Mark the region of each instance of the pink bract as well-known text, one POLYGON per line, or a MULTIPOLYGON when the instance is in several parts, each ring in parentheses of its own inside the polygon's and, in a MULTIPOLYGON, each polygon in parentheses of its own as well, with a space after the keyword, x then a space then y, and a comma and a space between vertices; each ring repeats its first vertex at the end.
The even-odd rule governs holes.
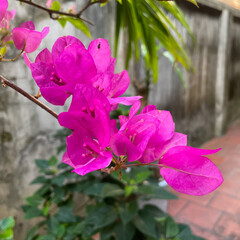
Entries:
POLYGON ((35 31, 35 26, 33 22, 31 21, 21 24, 18 28, 14 28, 12 31, 13 39, 15 45, 18 50, 22 50, 24 47, 24 51, 27 53, 30 53, 35 51, 39 46, 43 38, 44 39, 45 38, 49 31, 49 27, 45 27, 42 31, 43 32, 35 31))
POLYGON ((186 194, 195 195, 199 196, 207 194, 213 191, 222 184, 223 180, 222 174, 219 170, 208 158, 203 156, 215 153, 221 149, 213 150, 205 150, 188 147, 181 146, 177 146, 170 149, 163 155, 158 164, 164 165, 160 169, 161 174, 169 185, 175 190, 186 194))
POLYGON ((1 22, 5 15, 8 7, 8 1, 6 0, 0 0, 0 22, 1 22))
POLYGON ((65 153, 63 158, 63 162, 73 167, 74 168, 73 172, 75 172, 80 175, 84 175, 90 172, 98 170, 103 168, 108 167, 112 160, 112 153, 106 149, 102 150, 101 149, 97 141, 91 138, 91 136, 82 134, 83 132, 75 130, 72 135, 67 138, 67 153, 65 153))

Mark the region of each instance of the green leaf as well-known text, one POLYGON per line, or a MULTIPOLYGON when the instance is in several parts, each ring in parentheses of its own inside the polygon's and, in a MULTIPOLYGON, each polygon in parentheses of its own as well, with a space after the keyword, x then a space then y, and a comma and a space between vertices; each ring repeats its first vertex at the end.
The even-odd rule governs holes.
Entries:
POLYGON ((99 197, 103 198, 117 196, 124 195, 124 191, 119 185, 108 183, 97 183, 99 184, 94 184, 94 185, 90 187, 85 190, 85 194, 99 197))
POLYGON ((49 178, 48 180, 45 176, 40 176, 36 178, 29 184, 36 184, 49 182, 49 178))
POLYGON ((155 238, 157 237, 156 230, 156 225, 155 220, 152 215, 150 215, 143 210, 142 209, 139 213, 139 214, 134 220, 134 224, 137 229, 142 233, 148 236, 155 238))
POLYGON ((138 205, 136 201, 132 201, 128 203, 123 203, 119 204, 119 206, 118 210, 121 218, 123 222, 123 224, 127 224, 130 221, 137 215, 138 211, 138 205))
POLYGON ((51 234, 57 235, 58 231, 58 227, 60 226, 60 223, 57 218, 53 216, 54 217, 49 218, 46 222, 46 225, 48 229, 48 232, 53 233, 51 234))
POLYGON ((32 207, 28 209, 25 213, 24 219, 31 219, 36 217, 43 216, 42 211, 35 207, 32 207))
POLYGON ((52 179, 51 181, 53 185, 54 184, 60 187, 63 185, 65 178, 63 175, 59 175, 53 178, 52 179))
POLYGON ((117 223, 114 228, 114 231, 116 235, 117 240, 132 240, 135 233, 135 227, 131 222, 125 225, 121 222, 117 222, 117 223))
POLYGON ((13 217, 9 217, 2 219, 0 222, 0 230, 4 231, 10 228, 13 228, 15 224, 15 221, 13 217))
POLYGON ((60 208, 59 209, 59 210, 56 215, 56 219, 57 218, 59 222, 66 223, 71 223, 76 222, 76 218, 73 213, 72 210, 72 208, 66 207, 62 207, 60 208))
POLYGON ((67 17, 66 20, 70 22, 73 26, 82 31, 84 34, 90 38, 91 38, 91 35, 89 30, 86 24, 80 19, 78 19, 67 17))
POLYGON ((168 216, 166 220, 166 237, 169 238, 175 237, 179 232, 179 229, 178 224, 174 221, 172 217, 168 216))
POLYGON ((157 186, 145 185, 143 185, 138 188, 138 193, 144 194, 143 195, 142 197, 145 199, 154 199, 152 198, 161 199, 177 199, 176 195, 166 190, 165 188, 157 186))
POLYGON ((57 233, 57 237, 61 239, 64 235, 66 231, 66 227, 64 225, 60 225, 59 227, 58 225, 57 233))
POLYGON ((36 240, 56 240, 56 237, 53 235, 47 235, 43 236, 39 236, 36 240))
POLYGON ((7 47, 5 46, 0 49, 0 53, 1 57, 5 57, 3 56, 5 55, 7 51, 7 47))
POLYGON ((186 0, 192 3, 198 7, 199 7, 196 1, 194 0, 186 0))
POLYGON ((60 11, 61 7, 59 2, 58 1, 54 1, 51 7, 51 9, 56 11, 60 11))
POLYGON ((10 229, 7 229, 1 233, 0 234, 0 240, 12 240, 13 238, 13 230, 9 228, 10 229))
POLYGON ((56 156, 52 156, 48 161, 48 165, 51 166, 55 166, 57 164, 58 160, 56 156))
POLYGON ((37 159, 36 158, 35 163, 40 170, 43 171, 41 170, 46 170, 48 167, 48 161, 43 159, 37 159))
POLYGON ((152 175, 152 171, 146 170, 147 171, 143 171, 136 174, 134 179, 137 185, 138 184, 144 182, 147 178, 148 180, 148 177, 152 175))
POLYGON ((28 197, 25 199, 27 203, 31 206, 35 207, 39 206, 42 202, 43 200, 42 196, 38 195, 39 194, 35 194, 32 196, 28 197))
POLYGON ((106 206, 100 207, 98 207, 93 211, 85 218, 85 222, 89 225, 92 225, 93 230, 97 230, 109 225, 113 223, 117 218, 117 214, 115 208, 110 206, 104 205, 106 206))

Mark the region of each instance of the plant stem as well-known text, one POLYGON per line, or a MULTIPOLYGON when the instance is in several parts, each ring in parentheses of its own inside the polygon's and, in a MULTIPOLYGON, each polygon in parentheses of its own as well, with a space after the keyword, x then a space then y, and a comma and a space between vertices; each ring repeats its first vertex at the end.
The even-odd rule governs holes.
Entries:
POLYGON ((54 17, 53 14, 62 15, 76 18, 80 19, 85 22, 91 25, 95 25, 92 22, 86 19, 81 17, 81 14, 89 7, 94 4, 100 2, 98 1, 92 2, 89 0, 87 4, 79 12, 75 14, 66 12, 53 10, 42 6, 38 4, 33 2, 30 0, 18 0, 16 1, 22 2, 37 8, 42 10, 48 13, 51 19, 56 20, 58 19, 58 17, 54 17))
POLYGON ((33 102, 49 113, 54 117, 57 119, 58 119, 58 114, 51 109, 47 106, 41 102, 33 96, 28 93, 19 87, 2 76, 0 74, 0 80, 3 87, 9 86, 10 87, 27 98, 31 101, 33 102))

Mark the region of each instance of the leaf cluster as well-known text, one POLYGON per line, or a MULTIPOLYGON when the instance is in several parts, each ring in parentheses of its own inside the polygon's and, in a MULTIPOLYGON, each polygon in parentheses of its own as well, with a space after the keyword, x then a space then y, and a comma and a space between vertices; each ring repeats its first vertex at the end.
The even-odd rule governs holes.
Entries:
MULTIPOLYGON (((147 68, 152 70, 153 81, 156 82, 158 78, 158 56, 159 58, 158 50, 162 48, 168 51, 173 56, 174 60, 173 67, 177 61, 188 70, 192 70, 192 64, 184 45, 183 39, 170 17, 166 14, 167 12, 184 27, 193 39, 194 38, 189 26, 183 14, 174 1, 139 0, 138 1, 130 0, 117 0, 115 43, 115 55, 117 54, 119 37, 121 28, 125 29, 128 37, 126 64, 127 67, 132 56, 132 52, 135 52, 135 57, 137 61, 141 55, 143 56, 147 68)), ((194 3, 196 1, 190 1, 194 3)))
MULTIPOLYGON (((39 170, 39 175, 33 180, 31 184, 40 184, 40 188, 31 196, 26 199, 26 205, 21 207, 25 213, 25 219, 39 218, 39 223, 30 230, 24 240, 91 240, 95 234, 100 234, 101 240, 138 240, 136 239, 156 240, 173 239, 171 240, 202 239, 192 235, 190 228, 185 225, 177 224, 171 217, 156 206, 146 202, 151 199, 176 199, 176 196, 159 186, 158 180, 153 176, 153 172, 147 167, 136 168, 121 172, 122 179, 119 178, 120 172, 114 172, 109 175, 101 172, 94 172, 83 177, 71 172, 71 169, 66 165, 62 163, 58 163, 57 157, 54 156, 47 160, 43 159, 34 160, 39 170), (86 211, 86 215, 77 215, 74 210, 77 205, 81 205, 86 211), (81 194, 83 200, 76 203, 73 198, 77 194, 81 194)), ((58 132, 57 137, 64 136, 65 133, 58 132)))
POLYGON ((1 220, 0 221, 0 240, 13 240, 13 228, 15 224, 15 221, 13 217, 9 217, 5 218, 1 220))

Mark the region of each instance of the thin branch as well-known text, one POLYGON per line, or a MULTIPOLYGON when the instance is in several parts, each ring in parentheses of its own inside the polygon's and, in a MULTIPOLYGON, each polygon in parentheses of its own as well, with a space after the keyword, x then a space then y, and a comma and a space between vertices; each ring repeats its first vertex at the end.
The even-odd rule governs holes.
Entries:
POLYGON ((54 117, 57 119, 58 119, 58 114, 51 109, 47 106, 41 102, 33 96, 28 93, 19 87, 2 76, 0 74, 0 80, 3 87, 9 86, 10 87, 24 96, 36 104, 49 113, 54 117))
POLYGON ((56 20, 60 17, 54 17, 53 14, 62 15, 76 18, 80 19, 85 22, 91 25, 95 25, 92 22, 84 18, 80 17, 80 16, 82 13, 84 11, 90 6, 99 1, 93 2, 87 6, 87 5, 80 11, 76 14, 60 11, 53 10, 42 6, 29 0, 18 0, 16 1, 22 2, 37 8, 42 10, 48 13, 51 19, 56 20))

